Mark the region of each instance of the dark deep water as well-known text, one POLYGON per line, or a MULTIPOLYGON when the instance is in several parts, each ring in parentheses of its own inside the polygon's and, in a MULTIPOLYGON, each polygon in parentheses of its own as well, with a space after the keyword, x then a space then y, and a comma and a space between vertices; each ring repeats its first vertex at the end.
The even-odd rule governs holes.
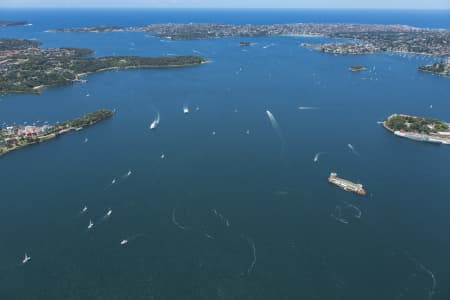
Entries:
POLYGON ((34 26, 0 28, 0 37, 37 38, 46 47, 72 46, 93 48, 97 55, 155 55, 200 53, 211 61, 199 67, 164 70, 134 70, 98 73, 87 77, 89 83, 45 90, 41 95, 0 95, 0 123, 66 120, 99 108, 117 108, 115 117, 96 126, 0 157, 0 299, 384 299, 450 299, 450 147, 419 143, 392 136, 376 122, 395 112, 434 117, 450 121, 450 79, 416 72, 417 66, 434 60, 429 58, 396 55, 334 56, 315 52, 299 47, 300 43, 317 39, 297 37, 253 38, 256 46, 241 48, 238 39, 166 42, 142 33, 44 33, 44 29, 91 25, 129 25, 163 22, 275 23, 286 22, 340 22, 397 23, 426 27, 450 28, 450 12, 355 11, 137 10, 1 10, 0 19, 28 20, 34 26), (370 195, 361 197, 342 191, 326 183, 331 170, 365 185, 370 195), (351 73, 346 69, 355 63, 370 66, 369 72, 351 73), (147 128, 159 110, 162 122, 154 133, 147 128), (265 112, 269 109, 278 121, 280 137, 265 112), (33 258, 27 265, 20 265, 25 251, 33 258), (187 103, 192 113, 184 115, 181 108, 187 103), (312 162, 316 152, 324 152, 317 163, 312 162), (86 231, 90 218, 95 224, 93 231, 86 231), (108 209, 112 209, 111 218, 102 219, 108 209), (88 211, 80 216, 82 206, 88 205, 88 211), (119 245, 122 239, 128 239, 128 245, 119 245), (318 109, 299 110, 299 106, 318 109), (355 153, 347 146, 353 144, 355 153))

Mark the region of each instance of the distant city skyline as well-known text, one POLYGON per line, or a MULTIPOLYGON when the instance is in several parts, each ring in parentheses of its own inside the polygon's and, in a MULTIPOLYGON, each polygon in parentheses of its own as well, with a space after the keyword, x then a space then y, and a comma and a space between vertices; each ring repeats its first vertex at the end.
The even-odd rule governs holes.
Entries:
POLYGON ((72 7, 77 8, 92 8, 96 7, 101 8, 128 8, 138 7, 153 8, 323 8, 334 8, 349 9, 353 8, 368 9, 372 8, 377 9, 450 9, 450 0, 350 0, 318 0, 314 1, 298 0, 247 0, 245 1, 231 0, 224 1, 202 0, 106 0, 1 0, 0 7, 20 8, 31 7, 55 7, 68 8, 72 7))

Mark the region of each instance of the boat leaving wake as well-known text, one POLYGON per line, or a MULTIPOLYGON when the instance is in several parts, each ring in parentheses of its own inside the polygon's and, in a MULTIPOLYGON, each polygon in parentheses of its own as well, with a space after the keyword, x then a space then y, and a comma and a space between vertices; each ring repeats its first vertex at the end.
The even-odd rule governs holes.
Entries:
POLYGON ((189 112, 189 108, 187 103, 183 105, 183 112, 184 114, 188 114, 189 112))
POLYGON ((128 244, 129 243, 130 243, 138 238, 143 237, 149 237, 145 234, 143 233, 140 233, 136 234, 132 236, 128 237, 124 239, 120 242, 120 245, 124 246, 128 244))
POLYGON ((112 209, 109 209, 103 217, 102 215, 102 217, 98 223, 100 224, 106 221, 111 217, 112 213, 112 209))
POLYGON ((325 152, 320 152, 316 153, 316 154, 313 159, 313 162, 318 162, 320 155, 325 154, 325 152))
POLYGON ((122 178, 123 180, 129 177, 132 173, 132 172, 130 169, 127 173, 122 176, 122 178))
POLYGON ((283 136, 279 125, 273 114, 268 110, 266 110, 266 113, 270 121, 272 126, 280 140, 281 144, 280 158, 284 156, 285 146, 285 141, 283 136))
POLYGON ((161 113, 157 112, 157 115, 153 122, 151 123, 149 127, 151 130, 156 129, 160 122, 160 114, 161 113))
POLYGON ((82 210, 78 213, 78 216, 80 216, 86 213, 88 209, 88 207, 87 206, 83 206, 82 210))
POLYGON ((113 186, 115 183, 116 185, 117 180, 118 179, 114 178, 109 185, 106 186, 105 189, 106 190, 113 186))
POLYGON ((354 154, 357 156, 359 156, 361 155, 357 152, 352 144, 349 144, 347 145, 348 147, 352 152, 354 154))
POLYGON ((297 108, 300 110, 316 110, 320 109, 317 107, 313 107, 301 106, 297 108))

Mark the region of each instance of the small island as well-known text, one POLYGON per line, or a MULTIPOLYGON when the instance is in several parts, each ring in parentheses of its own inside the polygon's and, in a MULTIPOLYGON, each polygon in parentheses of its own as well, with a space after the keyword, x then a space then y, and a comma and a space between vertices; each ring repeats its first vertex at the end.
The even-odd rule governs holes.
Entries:
POLYGON ((118 69, 143 68, 164 68, 194 66, 207 62, 205 58, 191 55, 181 56, 148 57, 128 56, 85 57, 93 53, 92 49, 64 47, 66 48, 39 48, 39 41, 18 39, 0 39, 0 93, 40 93, 43 88, 53 86, 61 86, 83 81, 79 78, 87 74, 97 72, 118 69))
POLYGON ((86 127, 93 125, 108 118, 112 117, 114 111, 103 109, 86 114, 78 118, 53 125, 46 124, 40 125, 32 124, 34 125, 24 125, 0 127, 0 156, 15 150, 31 145, 47 141, 74 130, 77 131, 81 130, 86 127))
POLYGON ((367 70, 367 67, 360 65, 352 65, 354 66, 350 66, 349 69, 352 72, 358 72, 367 70))
POLYGON ((4 20, 0 20, 0 26, 20 26, 27 25, 28 23, 24 21, 12 21, 4 20))
POLYGON ((256 44, 255 43, 246 41, 241 41, 240 44, 241 48, 242 47, 252 46, 256 44))
POLYGON ((398 136, 417 141, 441 144, 450 144, 450 126, 448 123, 432 118, 420 117, 402 114, 393 114, 386 119, 383 123, 383 126, 388 130, 398 136))
POLYGON ((430 65, 425 65, 418 68, 419 71, 432 73, 438 75, 446 76, 450 76, 450 58, 449 60, 437 62, 430 65))

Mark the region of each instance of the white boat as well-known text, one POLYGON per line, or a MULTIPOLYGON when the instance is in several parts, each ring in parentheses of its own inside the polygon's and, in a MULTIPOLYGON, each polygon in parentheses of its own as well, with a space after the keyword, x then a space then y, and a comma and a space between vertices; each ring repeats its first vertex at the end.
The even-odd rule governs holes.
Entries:
POLYGON ((120 245, 124 245, 128 243, 128 240, 125 239, 121 241, 120 244, 120 245))
POLYGON ((22 260, 22 264, 26 264, 27 262, 31 260, 31 257, 30 257, 25 253, 24 259, 22 260))
POLYGON ((90 219, 89 224, 87 228, 90 229, 95 225, 93 223, 90 219))
POLYGON ((154 121, 150 124, 150 128, 151 130, 156 129, 159 124, 160 120, 160 116, 158 112, 157 116, 154 121))
POLYGON ((317 153, 314 157, 313 162, 317 162, 319 158, 320 154, 321 153, 317 153))
POLYGON ((150 129, 156 129, 158 124, 156 121, 153 121, 150 126, 150 129))
POLYGON ((81 212, 83 213, 87 211, 88 207, 87 209, 87 206, 84 206, 81 212))
POLYGON ((184 114, 188 114, 189 112, 189 110, 188 106, 184 106, 183 108, 183 112, 184 114))
POLYGON ((112 211, 110 208, 106 214, 106 216, 109 216, 107 217, 111 216, 112 212, 112 211))

